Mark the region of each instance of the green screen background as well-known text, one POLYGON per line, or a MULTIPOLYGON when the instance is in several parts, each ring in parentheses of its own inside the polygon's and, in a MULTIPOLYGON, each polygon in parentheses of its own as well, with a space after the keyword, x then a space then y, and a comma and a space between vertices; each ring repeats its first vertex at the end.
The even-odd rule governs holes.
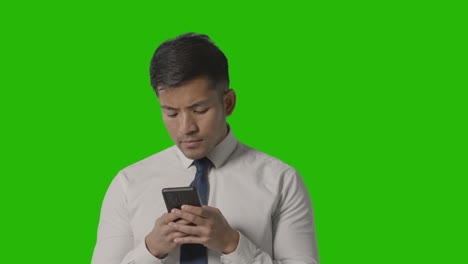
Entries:
POLYGON ((172 145, 161 121, 158 102, 149 84, 148 67, 154 49, 165 40, 190 31, 208 34, 229 58, 231 86, 238 94, 237 108, 229 121, 237 138, 244 143, 281 159, 298 169, 305 181, 313 198, 321 263, 460 263, 466 260, 467 159, 466 136, 466 10, 455 2, 401 1, 339 2, 335 1, 221 2, 201 3, 178 1, 173 3, 94 1, 43 2, 23 1, 16 4, 5 2, 0 3, 1 41, 1 139, 2 263, 89 263, 95 242, 101 202, 109 183, 120 169, 172 145))

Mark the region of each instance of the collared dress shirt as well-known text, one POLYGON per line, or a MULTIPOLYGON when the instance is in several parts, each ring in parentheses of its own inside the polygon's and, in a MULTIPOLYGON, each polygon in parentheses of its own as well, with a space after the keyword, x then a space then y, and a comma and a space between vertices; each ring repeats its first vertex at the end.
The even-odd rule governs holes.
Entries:
MULTIPOLYGON (((237 141, 231 131, 207 156, 213 164, 208 173, 209 183, 208 205, 219 209, 233 229, 239 231, 240 239, 236 250, 228 255, 215 250, 208 249, 208 264, 223 263, 228 264, 297 263, 319 264, 317 249, 314 221, 310 197, 302 180, 296 170, 279 160, 245 145, 237 141)), ((91 264, 140 264, 179 263, 180 247, 171 252, 163 259, 156 258, 148 250, 145 244, 145 237, 152 229, 157 218, 167 211, 161 192, 163 188, 189 186, 194 178, 196 170, 192 160, 186 158, 176 145, 121 170, 110 185, 103 202, 98 230, 98 236, 91 264)))

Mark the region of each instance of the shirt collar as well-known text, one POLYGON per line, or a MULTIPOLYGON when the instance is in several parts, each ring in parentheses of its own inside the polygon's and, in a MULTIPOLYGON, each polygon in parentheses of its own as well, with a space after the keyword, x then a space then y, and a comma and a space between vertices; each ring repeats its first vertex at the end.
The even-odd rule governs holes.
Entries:
MULTIPOLYGON (((218 168, 222 166, 235 149, 237 145, 237 140, 234 136, 230 127, 228 127, 229 131, 227 136, 219 143, 215 147, 211 152, 207 154, 207 157, 212 163, 215 168, 218 168)), ((176 147, 177 155, 180 159, 184 168, 188 168, 192 165, 193 161, 192 159, 188 159, 182 152, 178 147, 176 147)))

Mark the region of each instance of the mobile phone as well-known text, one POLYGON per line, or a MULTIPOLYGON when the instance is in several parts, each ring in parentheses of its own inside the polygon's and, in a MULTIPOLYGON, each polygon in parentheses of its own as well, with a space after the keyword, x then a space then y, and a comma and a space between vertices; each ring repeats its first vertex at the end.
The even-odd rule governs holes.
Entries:
POLYGON ((180 209, 182 205, 202 206, 201 200, 198 192, 195 187, 177 187, 173 188, 163 188, 162 193, 168 212, 170 212, 174 208, 180 209))

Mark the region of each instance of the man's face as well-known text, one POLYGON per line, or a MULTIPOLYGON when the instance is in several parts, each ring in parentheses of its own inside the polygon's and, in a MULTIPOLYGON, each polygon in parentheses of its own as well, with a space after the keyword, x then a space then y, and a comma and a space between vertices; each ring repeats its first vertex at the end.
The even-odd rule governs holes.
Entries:
POLYGON ((174 142, 187 158, 192 159, 198 159, 207 155, 227 134, 227 129, 226 116, 231 114, 235 104, 235 95, 233 90, 227 91, 221 100, 218 90, 210 89, 207 77, 199 77, 185 82, 179 86, 164 89, 159 92, 159 99, 162 110, 164 124, 170 136, 174 142))

